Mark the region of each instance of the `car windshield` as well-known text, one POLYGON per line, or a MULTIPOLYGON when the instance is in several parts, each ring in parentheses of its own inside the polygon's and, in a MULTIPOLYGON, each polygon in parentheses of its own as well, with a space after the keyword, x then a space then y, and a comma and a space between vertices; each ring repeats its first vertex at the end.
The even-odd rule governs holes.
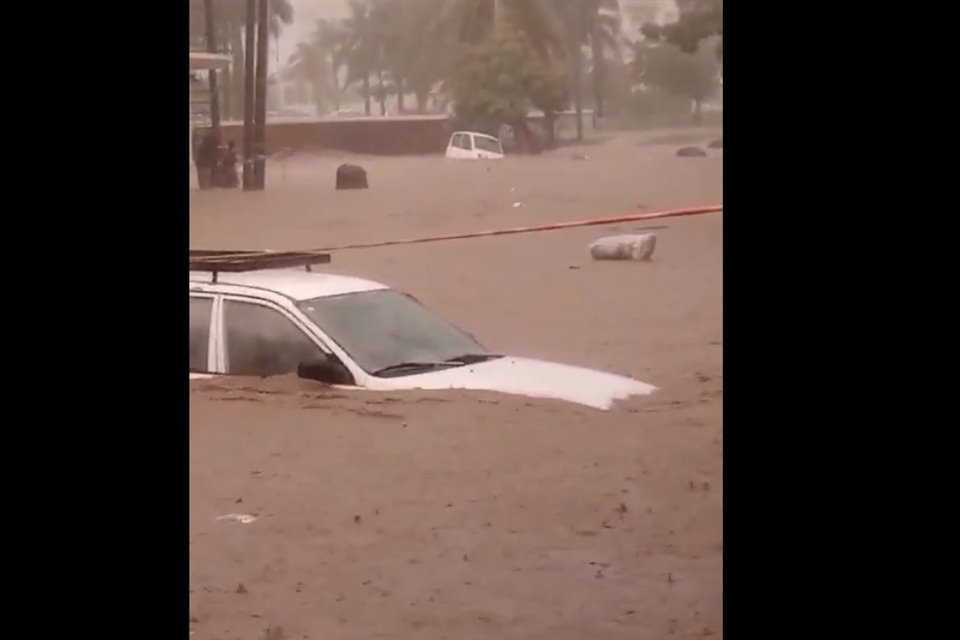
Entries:
POLYGON ((474 339, 442 318, 434 314, 409 295, 393 290, 385 289, 318 298, 298 302, 298 307, 369 374, 407 363, 439 363, 469 355, 493 355, 474 339))
POLYGON ((477 149, 489 152, 498 153, 498 154, 502 153, 502 147, 499 140, 483 136, 476 135, 474 138, 475 144, 477 149))

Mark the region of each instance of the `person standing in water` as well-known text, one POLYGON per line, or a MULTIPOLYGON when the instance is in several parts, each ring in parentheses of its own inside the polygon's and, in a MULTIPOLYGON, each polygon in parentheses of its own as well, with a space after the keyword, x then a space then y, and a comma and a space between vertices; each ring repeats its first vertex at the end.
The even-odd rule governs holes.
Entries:
POLYGON ((222 155, 220 161, 220 186, 227 188, 237 188, 239 185, 239 181, 237 169, 238 158, 233 141, 229 141, 227 146, 222 155))
POLYGON ((217 169, 219 150, 216 142, 212 134, 206 134, 198 146, 195 153, 195 161, 199 188, 203 190, 207 190, 215 186, 215 176, 217 169))

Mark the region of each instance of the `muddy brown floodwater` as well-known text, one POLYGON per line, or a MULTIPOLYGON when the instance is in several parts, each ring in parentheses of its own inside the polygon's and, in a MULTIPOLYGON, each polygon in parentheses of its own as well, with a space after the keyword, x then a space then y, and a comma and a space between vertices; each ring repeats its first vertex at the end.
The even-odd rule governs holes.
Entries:
MULTIPOLYGON (((601 235, 643 229, 650 223, 334 253, 329 271, 379 280, 411 293, 497 351, 592 367, 631 376, 660 387, 654 395, 622 402, 608 413, 566 403, 484 393, 451 392, 349 393, 290 378, 194 383, 190 411, 190 628, 193 639, 286 639, 659 639, 722 637, 722 329, 722 213, 656 222, 658 242, 652 263, 591 262, 586 245, 601 235), (251 523, 217 518, 229 514, 255 515, 251 523)), ((622 134, 588 146, 490 163, 424 158, 317 156, 292 158, 269 166, 270 189, 262 193, 203 192, 191 195, 191 245, 196 248, 304 248, 596 217, 682 206, 722 203, 722 150, 703 158, 675 158, 675 144, 642 144, 639 136, 622 134), (341 161, 361 164, 369 171, 369 191, 334 192, 334 169, 341 161)))

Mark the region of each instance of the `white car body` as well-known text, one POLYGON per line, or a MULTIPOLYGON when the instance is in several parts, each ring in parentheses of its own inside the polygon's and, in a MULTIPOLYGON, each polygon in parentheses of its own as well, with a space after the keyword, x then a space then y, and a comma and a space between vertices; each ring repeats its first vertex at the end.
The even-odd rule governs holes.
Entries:
MULTIPOLYGON (((654 386, 622 376, 578 367, 520 357, 498 356, 491 360, 390 377, 376 375, 366 370, 323 328, 306 313, 304 305, 328 298, 344 299, 349 294, 394 290, 380 283, 356 278, 291 269, 272 269, 242 273, 218 273, 215 283, 210 272, 190 272, 191 304, 198 299, 210 301, 209 331, 205 355, 200 347, 206 367, 206 371, 191 371, 190 379, 200 379, 229 374, 224 308, 232 301, 268 308, 277 312, 302 333, 328 358, 332 355, 348 370, 355 384, 343 388, 359 388, 376 391, 461 389, 490 391, 539 398, 558 399, 600 409, 609 409, 615 400, 653 393, 654 386)), ((430 322, 446 322, 431 313, 430 322)), ((205 308, 198 317, 207 324, 205 308)), ((429 312, 417 302, 417 311, 429 312)), ((241 303, 230 308, 247 306, 241 303)), ((200 336, 207 330, 200 327, 200 336)), ((451 330, 460 331, 447 323, 451 330)))
POLYGON ((449 140, 445 155, 449 159, 502 159, 504 156, 502 144, 498 138, 477 132, 459 131, 452 134, 449 140))

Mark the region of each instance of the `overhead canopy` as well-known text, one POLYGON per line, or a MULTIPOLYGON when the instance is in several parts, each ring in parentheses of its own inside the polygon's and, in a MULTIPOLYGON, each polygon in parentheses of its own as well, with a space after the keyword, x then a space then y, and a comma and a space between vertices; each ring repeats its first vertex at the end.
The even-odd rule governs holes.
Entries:
POLYGON ((233 59, 230 55, 205 52, 199 52, 191 51, 189 55, 190 57, 190 71, 217 69, 221 69, 227 67, 233 59))

